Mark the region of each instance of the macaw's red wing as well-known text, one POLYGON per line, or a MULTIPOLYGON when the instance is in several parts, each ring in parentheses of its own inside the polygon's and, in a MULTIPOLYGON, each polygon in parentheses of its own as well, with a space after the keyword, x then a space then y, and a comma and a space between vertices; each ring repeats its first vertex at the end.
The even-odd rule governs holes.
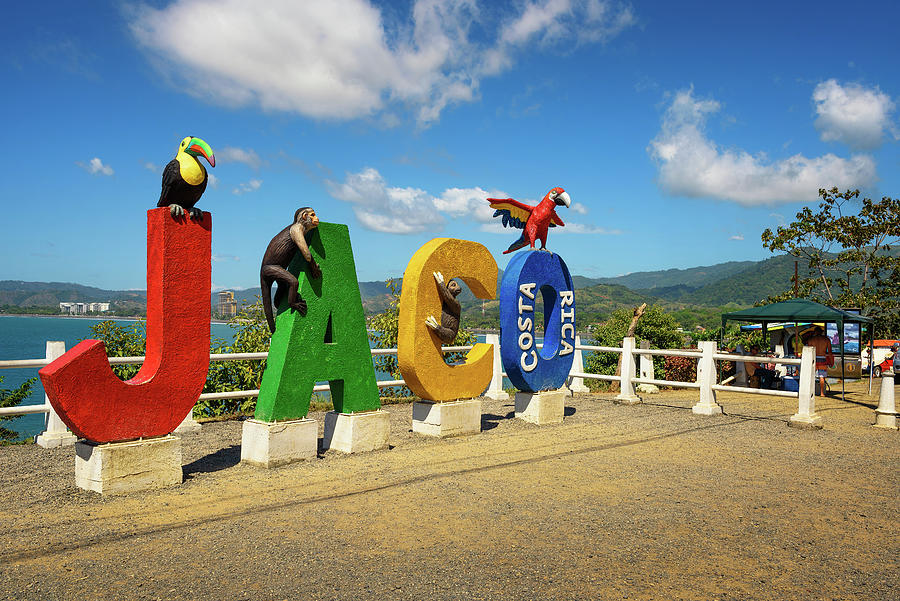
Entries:
POLYGON ((534 207, 517 201, 513 199, 500 199, 488 198, 491 207, 496 209, 493 217, 502 216, 502 223, 504 227, 511 227, 523 229, 534 207))
POLYGON ((551 214, 551 221, 548 227, 554 227, 559 226, 561 227, 565 225, 561 219, 554 210, 551 214))

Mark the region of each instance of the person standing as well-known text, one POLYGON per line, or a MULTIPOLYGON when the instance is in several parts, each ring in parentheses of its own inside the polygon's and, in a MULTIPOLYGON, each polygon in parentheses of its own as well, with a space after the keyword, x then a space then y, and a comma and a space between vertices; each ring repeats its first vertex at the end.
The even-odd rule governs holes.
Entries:
POLYGON ((820 396, 824 399, 825 393, 825 377, 829 366, 834 366, 834 359, 831 340, 826 336, 822 327, 818 325, 814 327, 812 335, 806 339, 805 345, 814 347, 816 352, 816 374, 819 379, 820 385, 820 396))

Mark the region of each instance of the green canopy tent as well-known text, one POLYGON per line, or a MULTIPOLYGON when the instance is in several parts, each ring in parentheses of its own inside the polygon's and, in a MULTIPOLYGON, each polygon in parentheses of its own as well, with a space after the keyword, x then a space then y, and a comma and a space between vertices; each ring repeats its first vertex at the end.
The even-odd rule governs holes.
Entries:
MULTIPOLYGON (((764 339, 767 339, 767 324, 774 322, 810 322, 835 323, 839 334, 842 378, 842 400, 844 396, 844 325, 848 323, 873 324, 873 319, 864 316, 833 308, 805 299, 793 299, 785 301, 728 313, 722 314, 722 333, 728 321, 750 322, 762 324, 764 339)), ((873 370, 870 357, 869 382, 869 392, 871 392, 873 370)), ((873 328, 869 327, 870 341, 869 348, 873 349, 874 333, 873 328)))

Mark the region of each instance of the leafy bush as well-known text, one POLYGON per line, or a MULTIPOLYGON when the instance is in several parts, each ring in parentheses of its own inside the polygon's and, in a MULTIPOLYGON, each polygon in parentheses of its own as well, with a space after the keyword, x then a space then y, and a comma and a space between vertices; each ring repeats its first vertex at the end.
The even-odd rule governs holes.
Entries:
MULTIPOLYGON (((221 337, 211 340, 211 353, 219 354, 232 353, 255 353, 268 351, 271 339, 260 298, 256 296, 257 300, 251 304, 244 301, 236 315, 227 324, 235 331, 233 344, 229 345, 221 337)), ((206 383, 203 392, 222 392, 259 389, 266 366, 266 360, 243 360, 241 361, 223 361, 211 362, 206 383)), ((244 398, 203 400, 198 402, 194 409, 195 416, 203 417, 233 414, 252 414, 255 409, 256 397, 244 398)))
MULTIPOLYGON (((683 344, 683 334, 678 330, 679 326, 671 314, 666 313, 657 305, 648 306, 638 321, 635 331, 635 339, 640 340, 649 340, 651 348, 663 349, 680 348, 683 344)), ((591 337, 598 346, 620 347, 634 313, 628 309, 621 309, 613 313, 608 320, 600 324, 594 324, 588 327, 591 337)), ((616 353, 595 353, 585 355, 584 364, 587 373, 614 375, 617 367, 620 355, 616 353)), ((664 357, 654 357, 654 378, 661 379, 664 371, 664 357)))
POLYGON ((690 382, 696 381, 697 373, 697 360, 692 357, 665 356, 664 359, 664 379, 671 381, 690 382))
MULTIPOLYGON (((142 319, 130 325, 120 325, 117 321, 106 320, 98 323, 90 327, 92 334, 91 338, 103 341, 105 345, 107 355, 111 357, 136 357, 145 355, 146 324, 142 319)), ((113 372, 121 379, 126 380, 135 376, 141 367, 137 365, 117 365, 112 367, 113 372)))
MULTIPOLYGON (((36 378, 34 377, 26 381, 16 389, 0 389, 0 408, 12 407, 16 406, 28 397, 31 393, 36 378)), ((18 433, 12 430, 0 426, 0 444, 9 444, 15 442, 18 437, 18 433)), ((0 418, 0 423, 10 420, 17 419, 17 416, 4 416, 0 418)), ((0 376, 0 383, 4 381, 4 376, 0 376)))

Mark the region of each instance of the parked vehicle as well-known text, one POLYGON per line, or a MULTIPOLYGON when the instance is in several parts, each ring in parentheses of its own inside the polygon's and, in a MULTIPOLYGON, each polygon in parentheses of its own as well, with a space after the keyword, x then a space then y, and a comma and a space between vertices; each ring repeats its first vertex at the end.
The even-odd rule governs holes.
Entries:
MULTIPOLYGON (((873 377, 880 377, 883 371, 887 370, 893 358, 893 352, 890 346, 895 343, 900 343, 900 341, 893 339, 874 340, 874 362, 873 377)), ((867 348, 862 351, 862 373, 868 374, 869 370, 869 349, 867 348)))

